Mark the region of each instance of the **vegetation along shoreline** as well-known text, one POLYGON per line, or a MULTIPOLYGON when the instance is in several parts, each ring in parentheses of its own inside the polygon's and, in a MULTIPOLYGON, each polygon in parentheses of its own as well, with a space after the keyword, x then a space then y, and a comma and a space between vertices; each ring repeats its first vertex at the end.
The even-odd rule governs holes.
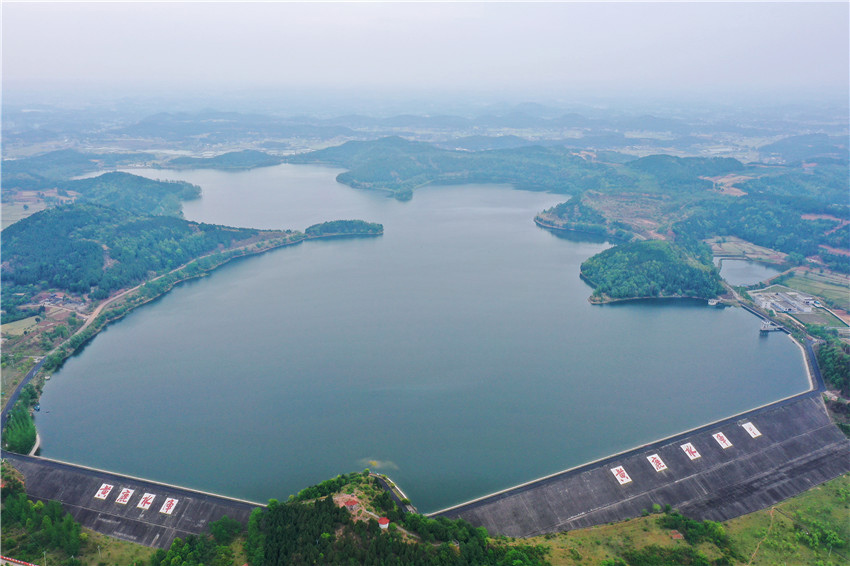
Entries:
POLYGON ((63 341, 46 353, 33 369, 32 374, 20 379, 13 391, 4 398, 4 403, 15 399, 34 379, 36 384, 29 387, 27 395, 3 408, 3 414, 8 416, 4 423, 4 446, 16 452, 27 454, 37 449, 37 433, 32 419, 31 408, 37 405, 43 380, 60 368, 67 359, 79 351, 109 325, 120 320, 135 309, 159 299, 178 285, 187 281, 203 277, 231 261, 265 253, 279 248, 297 245, 310 240, 369 237, 383 235, 383 225, 359 220, 339 220, 312 225, 303 232, 293 231, 260 231, 257 236, 236 242, 229 248, 223 249, 195 258, 168 272, 148 279, 129 289, 122 289, 101 301, 90 306, 92 310, 86 321, 63 341))

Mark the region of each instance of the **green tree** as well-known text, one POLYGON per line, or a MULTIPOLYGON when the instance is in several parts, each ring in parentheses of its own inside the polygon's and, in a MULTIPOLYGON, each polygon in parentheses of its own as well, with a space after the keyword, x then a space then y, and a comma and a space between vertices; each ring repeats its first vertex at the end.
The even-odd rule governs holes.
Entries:
POLYGON ((9 418, 5 430, 3 437, 5 448, 10 451, 23 454, 27 454, 35 444, 36 438, 36 430, 28 404, 24 403, 19 399, 9 414, 9 418))
POLYGON ((219 545, 229 545, 243 529, 242 525, 239 521, 230 518, 225 515, 219 520, 209 523, 209 529, 212 536, 219 545))

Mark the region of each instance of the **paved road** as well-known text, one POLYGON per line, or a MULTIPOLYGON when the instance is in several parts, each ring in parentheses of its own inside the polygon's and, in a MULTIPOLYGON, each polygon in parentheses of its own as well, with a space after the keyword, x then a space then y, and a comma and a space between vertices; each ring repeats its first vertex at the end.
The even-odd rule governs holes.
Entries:
POLYGON ((813 346, 819 341, 812 339, 807 339, 804 346, 806 353, 805 360, 814 378, 814 391, 822 393, 822 392, 826 391, 826 386, 814 353, 813 346))
POLYGON ((0 423, 5 424, 8 417, 8 413, 14 406, 18 399, 22 389, 34 376, 46 361, 46 357, 41 360, 28 372, 15 389, 2 410, 0 417, 0 423))
MULTIPOLYGON (((376 479, 380 487, 389 493, 389 494, 403 513, 413 512, 416 513, 415 507, 410 504, 403 504, 402 500, 396 492, 396 491, 390 483, 378 474, 372 473, 371 476, 376 479)), ((396 489, 401 489, 396 486, 396 489)))

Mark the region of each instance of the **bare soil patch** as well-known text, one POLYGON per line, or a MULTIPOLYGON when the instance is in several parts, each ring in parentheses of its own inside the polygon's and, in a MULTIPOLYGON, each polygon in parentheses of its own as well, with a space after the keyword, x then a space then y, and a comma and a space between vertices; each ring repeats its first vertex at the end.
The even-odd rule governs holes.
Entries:
POLYGON ((667 235, 657 230, 670 216, 669 208, 671 204, 671 199, 664 195, 630 194, 622 195, 614 195, 594 193, 588 193, 587 197, 593 207, 600 211, 605 217, 612 221, 622 222, 630 227, 634 232, 647 239, 667 239, 667 235))
POLYGON ((720 194, 736 197, 745 196, 747 193, 734 185, 752 179, 752 176, 729 174, 730 175, 711 177, 701 177, 702 179, 712 181, 715 185, 714 191, 720 194))
POLYGON ((850 250, 836 248, 821 244, 819 247, 828 251, 833 254, 845 256, 850 256, 850 250))

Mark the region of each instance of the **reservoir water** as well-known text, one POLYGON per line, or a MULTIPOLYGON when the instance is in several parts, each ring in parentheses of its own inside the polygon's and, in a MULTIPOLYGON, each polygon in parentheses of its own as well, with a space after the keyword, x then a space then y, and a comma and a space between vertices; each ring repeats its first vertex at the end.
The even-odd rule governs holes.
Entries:
POLYGON ((770 265, 739 259, 722 258, 718 260, 721 276, 732 285, 752 285, 767 280, 780 274, 782 270, 770 265))
POLYGON ((508 186, 476 185, 419 189, 408 203, 335 183, 336 169, 285 165, 243 172, 193 171, 135 171, 154 178, 183 179, 203 186, 203 198, 185 204, 186 218, 240 226, 301 229, 324 220, 358 218, 384 224, 386 234, 379 238, 315 241, 234 262, 202 279, 189 282, 110 327, 64 365, 45 388, 37 418, 44 456, 258 501, 280 499, 334 475, 368 467, 393 476, 422 511, 431 511, 688 429, 807 389, 802 352, 783 334, 759 335, 759 320, 741 309, 707 307, 704 301, 665 301, 593 306, 586 301, 592 290, 579 279, 579 264, 608 244, 556 237, 532 223, 535 213, 564 200, 563 196, 514 190, 508 186))

